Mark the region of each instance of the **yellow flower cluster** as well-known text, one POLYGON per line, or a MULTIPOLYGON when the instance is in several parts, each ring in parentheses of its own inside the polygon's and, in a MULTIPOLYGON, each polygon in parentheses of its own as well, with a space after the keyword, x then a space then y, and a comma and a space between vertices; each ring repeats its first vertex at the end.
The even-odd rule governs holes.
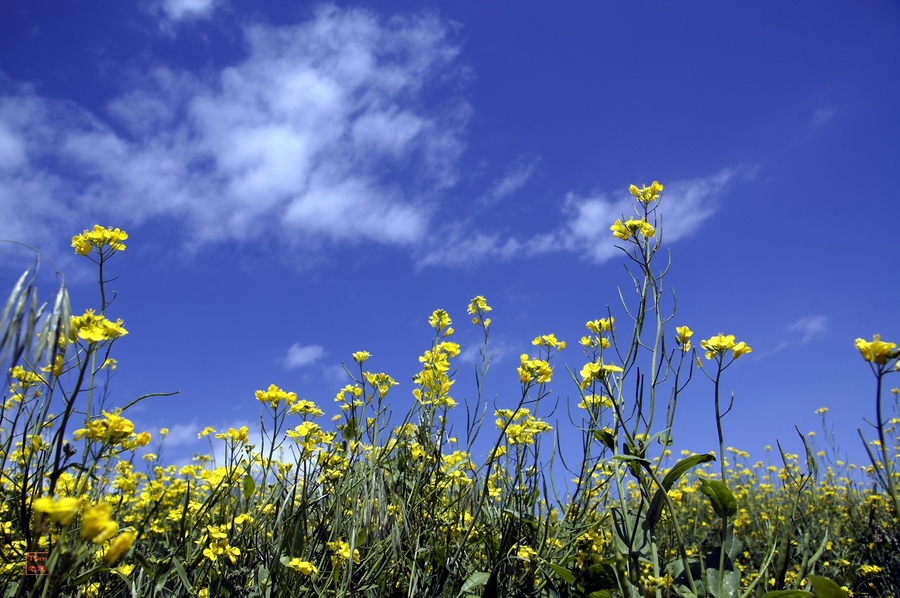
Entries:
POLYGON ((557 351, 561 351, 567 346, 565 341, 558 341, 553 333, 536 337, 532 342, 532 345, 544 347, 550 349, 556 349, 557 351))
POLYGON ((752 352, 752 349, 744 342, 735 342, 735 335, 725 335, 721 333, 706 340, 701 341, 700 345, 706 352, 706 359, 713 359, 714 357, 724 355, 727 351, 732 351, 735 359, 744 354, 752 352))
POLYGON ((631 218, 623 223, 619 218, 610 228, 613 232, 614 237, 624 240, 628 240, 632 238, 636 238, 639 233, 645 238, 651 238, 655 236, 656 232, 655 228, 648 222, 644 219, 639 219, 631 218))
POLYGON ((297 558, 291 558, 286 564, 287 567, 305 576, 310 576, 318 574, 318 569, 313 563, 297 558))
POLYGON ((364 372, 363 376, 369 384, 377 393, 380 398, 384 398, 391 387, 398 385, 398 383, 392 377, 385 373, 378 373, 364 372))
MULTIPOLYGON (((341 540, 326 543, 328 547, 333 553, 332 559, 336 566, 337 565, 349 561, 351 557, 351 552, 349 543, 341 540)), ((361 559, 358 548, 352 551, 352 556, 354 564, 359 564, 361 559)))
POLYGON ((603 364, 600 358, 596 361, 586 364, 580 371, 582 389, 587 388, 593 381, 598 380, 603 381, 609 375, 622 372, 624 368, 610 364, 603 364))
POLYGON ((267 390, 256 390, 255 395, 256 399, 262 403, 268 405, 273 409, 277 408, 279 404, 283 402, 292 405, 297 399, 297 394, 293 392, 286 392, 272 383, 267 390))
MULTIPOLYGON (((900 351, 898 351, 896 343, 882 341, 880 334, 875 334, 872 341, 867 341, 861 338, 856 338, 855 345, 860 352, 865 361, 881 365, 885 365, 889 361, 900 357, 900 351)), ((900 369, 900 362, 898 362, 898 369, 900 369)))
POLYGON ((691 350, 691 343, 690 338, 695 333, 687 326, 683 326, 679 327, 676 327, 676 343, 683 353, 691 350))
POLYGON ((491 322, 491 318, 485 318, 486 313, 493 309, 487 304, 486 300, 483 296, 479 295, 471 300, 467 309, 467 313, 474 316, 472 319, 473 324, 478 325, 482 325, 486 328, 490 326, 491 322))
MULTIPOLYGON (((432 405, 442 408, 454 408, 457 402, 449 396, 450 389, 455 382, 449 377, 450 360, 458 356, 460 352, 460 346, 456 343, 445 341, 435 344, 432 350, 427 350, 419 359, 423 369, 413 377, 413 382, 419 387, 412 390, 417 401, 423 405, 432 405)), ((435 328, 440 334, 442 328, 435 328)), ((451 333, 453 328, 447 328, 451 333)))
POLYGON ((520 359, 520 365, 517 369, 520 381, 526 385, 536 382, 539 384, 544 384, 551 381, 553 371, 547 360, 535 359, 526 354, 521 354, 520 359))
POLYGON ((218 526, 208 525, 204 537, 196 541, 196 544, 208 546, 203 551, 203 555, 212 562, 217 563, 219 557, 222 556, 226 558, 234 565, 241 553, 240 549, 230 545, 228 538, 228 534, 221 530, 218 526))
POLYGON ((438 309, 433 312, 428 321, 430 326, 441 336, 446 337, 453 334, 454 330, 450 325, 452 321, 448 313, 442 309, 438 309))
POLYGON ((630 193, 639 201, 643 203, 649 203, 659 199, 664 187, 664 186, 657 181, 654 181, 649 187, 645 186, 639 188, 635 185, 631 185, 629 188, 630 193))
POLYGON ((495 423, 498 429, 502 430, 506 427, 506 437, 509 444, 518 445, 534 444, 534 439, 537 434, 551 431, 552 427, 544 421, 538 419, 530 414, 530 410, 526 408, 521 408, 514 412, 508 409, 500 409, 495 412, 496 419, 495 423))
POLYGON ((74 247, 77 254, 87 256, 93 247, 101 251, 107 246, 111 251, 125 251, 125 246, 123 241, 127 240, 128 236, 126 232, 116 228, 109 227, 105 228, 98 224, 90 231, 86 230, 81 234, 77 235, 72 238, 72 247, 74 247))
POLYGON ((142 432, 135 435, 133 422, 121 416, 121 410, 117 409, 112 412, 102 411, 104 417, 91 420, 86 424, 86 428, 76 430, 73 435, 75 440, 79 440, 84 437, 93 440, 97 440, 110 445, 117 445, 121 444, 123 448, 130 450, 149 444, 151 437, 150 432, 142 432))
POLYGON ((118 338, 129 333, 122 327, 123 321, 120 319, 113 323, 102 315, 95 315, 93 308, 88 310, 81 316, 72 316, 70 320, 70 325, 69 340, 74 343, 78 339, 86 340, 90 343, 94 343, 118 338))

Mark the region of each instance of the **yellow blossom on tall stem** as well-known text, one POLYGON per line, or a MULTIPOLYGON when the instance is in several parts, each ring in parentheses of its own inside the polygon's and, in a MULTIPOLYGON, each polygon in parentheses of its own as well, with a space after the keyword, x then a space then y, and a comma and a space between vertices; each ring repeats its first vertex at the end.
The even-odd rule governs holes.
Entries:
POLYGON ((127 233, 117 228, 109 227, 105 228, 98 224, 96 224, 91 231, 86 230, 72 238, 72 247, 74 247, 77 254, 87 256, 90 252, 92 248, 97 248, 101 253, 106 248, 113 252, 126 250, 123 242, 128 239, 127 233))
POLYGON ((880 334, 875 334, 872 341, 867 341, 861 338, 856 338, 855 345, 860 352, 865 361, 881 365, 885 365, 889 360, 894 359, 900 356, 900 351, 896 350, 897 346, 895 343, 882 341, 880 334))
POLYGON ((639 188, 635 185, 631 185, 629 188, 630 193, 639 201, 643 203, 649 203, 659 199, 664 187, 665 186, 655 180, 650 186, 643 186, 639 188))

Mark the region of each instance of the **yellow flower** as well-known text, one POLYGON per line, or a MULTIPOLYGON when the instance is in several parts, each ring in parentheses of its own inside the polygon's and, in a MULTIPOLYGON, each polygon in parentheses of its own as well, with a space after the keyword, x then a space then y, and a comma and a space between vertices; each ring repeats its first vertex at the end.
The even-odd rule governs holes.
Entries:
POLYGON ((688 352, 691 347, 690 337, 693 335, 693 331, 687 326, 682 326, 680 327, 676 327, 676 344, 680 347, 683 352, 688 352))
POLYGON ((54 362, 51 364, 40 369, 43 372, 48 372, 57 377, 61 376, 63 371, 63 358, 61 354, 57 354, 54 359, 54 362))
POLYGON ((357 351, 352 354, 353 359, 359 364, 361 364, 367 360, 372 355, 366 351, 357 351))
POLYGON ((271 384, 266 391, 260 390, 256 390, 255 395, 256 399, 271 406, 272 408, 276 408, 281 402, 285 402, 291 406, 297 399, 297 394, 293 392, 286 392, 275 385, 271 384))
POLYGON ((79 338, 92 343, 116 339, 129 333, 122 326, 121 318, 114 323, 101 315, 95 315, 93 309, 89 309, 81 316, 71 316, 69 338, 70 342, 74 342, 79 338))
POLYGON ((133 531, 129 530, 125 530, 113 539, 112 543, 105 553, 103 557, 107 564, 113 564, 132 546, 135 540, 135 535, 133 531))
POLYGON ((82 234, 72 237, 72 245, 75 249, 77 254, 87 256, 90 252, 95 246, 101 253, 106 246, 112 251, 125 251, 124 240, 128 239, 127 233, 117 228, 109 227, 105 228, 97 224, 91 231, 85 230, 82 234))
POLYGON ((659 199, 660 194, 665 187, 657 181, 654 181, 649 187, 645 186, 639 188, 633 184, 629 188, 630 193, 639 201, 643 203, 648 203, 653 201, 659 199))
MULTIPOLYGON (((331 549, 334 554, 332 558, 337 563, 347 562, 351 558, 350 545, 346 542, 339 540, 338 541, 328 542, 327 546, 331 549)), ((360 554, 358 549, 354 549, 353 552, 352 557, 355 564, 360 564, 360 554)))
POLYGON ((82 520, 81 534, 83 538, 92 540, 96 544, 101 544, 114 536, 118 531, 118 524, 110 519, 110 514, 112 509, 109 504, 101 502, 95 506, 85 508, 82 520))
POLYGON ((856 339, 855 344, 865 360, 869 362, 873 362, 880 365, 886 364, 889 360, 894 359, 900 355, 896 349, 897 345, 895 343, 883 342, 880 335, 876 334, 871 342, 865 340, 861 338, 856 339))
POLYGON ((654 227, 644 219, 639 220, 632 218, 624 222, 618 219, 609 229, 613 231, 614 237, 624 240, 628 240, 640 234, 645 238, 651 238, 655 236, 656 232, 654 227))
POLYGON ((315 565, 307 561, 304 561, 298 558, 292 558, 287 564, 288 567, 306 576, 311 576, 319 573, 315 565))
POLYGON ((81 505, 82 500, 80 498, 68 497, 64 497, 56 501, 49 497, 41 497, 33 501, 32 506, 33 510, 39 512, 47 514, 51 520, 62 525, 69 525, 75 517, 81 505))
POLYGON ((734 358, 738 358, 741 355, 752 352, 751 348, 743 342, 735 343, 735 335, 725 335, 721 333, 709 339, 701 341, 701 347, 706 350, 706 359, 712 359, 717 355, 721 355, 730 350, 733 351, 734 358))
POLYGON ((533 345, 549 348, 555 348, 558 350, 563 350, 566 346, 565 341, 558 341, 553 333, 536 337, 532 342, 533 345))

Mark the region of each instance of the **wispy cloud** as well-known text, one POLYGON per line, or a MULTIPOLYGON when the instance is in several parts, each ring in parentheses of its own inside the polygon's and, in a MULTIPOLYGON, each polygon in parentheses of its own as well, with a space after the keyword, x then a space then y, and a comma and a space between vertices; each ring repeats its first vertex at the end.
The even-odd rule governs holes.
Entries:
POLYGON ((827 329, 828 319, 824 316, 809 316, 800 318, 788 327, 789 331, 799 333, 801 338, 800 342, 805 344, 819 337, 825 333, 827 329))
MULTIPOLYGON (((85 222, 103 218, 122 227, 155 218, 175 218, 186 225, 182 237, 193 243, 252 238, 262 233, 287 239, 302 237, 307 248, 327 240, 410 245, 423 237, 429 225, 434 192, 454 184, 469 109, 459 92, 441 87, 453 78, 457 51, 443 22, 432 16, 406 16, 383 20, 364 10, 344 10, 325 5, 307 22, 293 27, 248 26, 245 31, 247 54, 243 60, 207 77, 161 67, 152 71, 142 86, 109 102, 107 120, 74 104, 46 99, 26 87, 0 84, 0 152, 9 159, 0 168, 0 209, 16 217, 4 220, 2 234, 19 238, 35 228, 53 227, 46 214, 78 214, 85 222), (34 210, 12 209, 26 200, 34 210)), ((175 17, 214 8, 215 2, 169 0, 163 5, 175 17)))
POLYGON ((812 127, 817 128, 823 126, 834 118, 837 112, 834 108, 822 109, 817 109, 812 116, 812 127))
POLYGON ((325 355, 326 351, 322 346, 314 344, 305 346, 295 342, 288 350, 283 360, 284 367, 288 369, 294 369, 310 365, 325 355))
MULTIPOLYGON (((484 259, 503 260, 521 256, 568 252, 593 262, 602 263, 619 255, 618 242, 609 230, 615 219, 634 215, 634 198, 626 192, 613 196, 603 193, 596 193, 586 196, 570 193, 566 197, 562 208, 563 224, 549 231, 536 234, 529 238, 521 239, 506 237, 499 233, 485 233, 472 226, 465 226, 459 223, 447 227, 446 233, 439 236, 441 243, 428 248, 419 261, 422 265, 445 264, 471 264, 484 259)), ((755 169, 743 167, 730 167, 712 175, 667 183, 660 211, 663 215, 665 238, 667 242, 674 242, 694 234, 715 212, 721 199, 736 178, 753 176, 755 169)))
POLYGON ((539 160, 535 159, 527 161, 520 159, 512 165, 502 177, 497 180, 481 198, 481 203, 487 206, 494 204, 501 199, 514 193, 524 186, 533 175, 539 160))

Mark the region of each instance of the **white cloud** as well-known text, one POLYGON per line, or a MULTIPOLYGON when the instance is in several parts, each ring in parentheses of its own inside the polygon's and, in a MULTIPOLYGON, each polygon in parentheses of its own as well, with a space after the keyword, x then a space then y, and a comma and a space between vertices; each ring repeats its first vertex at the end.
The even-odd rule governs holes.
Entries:
POLYGON ((311 345, 305 346, 295 343, 288 350, 283 360, 284 366, 288 369, 293 369, 302 367, 313 363, 325 355, 325 349, 319 345, 311 345))
POLYGON ((801 335, 801 343, 807 343, 822 335, 826 332, 828 320, 825 316, 812 316, 802 317, 788 327, 788 331, 797 332, 801 335))
POLYGON ((223 0, 162 0, 157 6, 165 15, 165 17, 172 21, 180 21, 193 20, 210 17, 216 8, 223 4, 223 0))
POLYGON ((491 204, 519 190, 533 175, 537 166, 538 160, 533 160, 529 162, 525 162, 520 160, 509 169, 506 174, 494 183, 486 194, 482 199, 482 203, 491 204))
MULTIPOLYGON (((486 233, 460 223, 448 227, 438 236, 441 242, 430 247, 419 260, 420 265, 450 265, 471 264, 483 259, 505 260, 513 257, 562 252, 572 252, 595 263, 603 263, 619 255, 621 250, 616 247, 620 242, 611 235, 610 226, 617 219, 634 215, 635 199, 626 192, 615 198, 600 192, 583 198, 572 192, 567 195, 562 208, 564 223, 558 227, 523 240, 486 233)), ((665 184, 665 191, 660 210, 664 224, 664 238, 666 242, 674 242, 691 235, 716 211, 718 201, 737 176, 753 176, 754 169, 734 167, 725 169, 713 175, 665 184)))
MULTIPOLYGON (((10 208, 21 194, 41 198, 41 209, 21 212, 0 226, 4 235, 20 238, 38 228, 60 228, 46 214, 74 213, 87 223, 102 218, 119 226, 136 225, 153 218, 175 219, 185 226, 181 234, 188 244, 255 238, 261 234, 290 241, 302 237, 307 248, 328 240, 409 245, 423 238, 430 222, 435 192, 455 183, 468 107, 459 92, 441 87, 455 78, 456 47, 448 40, 445 24, 431 16, 407 16, 383 20, 364 10, 344 10, 325 5, 306 23, 289 27, 250 26, 245 29, 247 57, 205 78, 166 68, 154 69, 138 88, 108 103, 109 123, 74 105, 46 99, 21 86, 6 94, 0 84, 0 154, 10 158, 0 173, 0 208, 10 208)), ((215 3, 197 1, 166 3, 174 16, 210 9, 215 3)))
MULTIPOLYGON (((197 435, 202 429, 197 423, 193 422, 189 424, 177 424, 169 427, 169 434, 165 437, 164 444, 164 448, 175 448, 181 446, 191 446, 196 445, 199 441, 197 435)), ((155 440, 159 434, 151 432, 155 440)))

